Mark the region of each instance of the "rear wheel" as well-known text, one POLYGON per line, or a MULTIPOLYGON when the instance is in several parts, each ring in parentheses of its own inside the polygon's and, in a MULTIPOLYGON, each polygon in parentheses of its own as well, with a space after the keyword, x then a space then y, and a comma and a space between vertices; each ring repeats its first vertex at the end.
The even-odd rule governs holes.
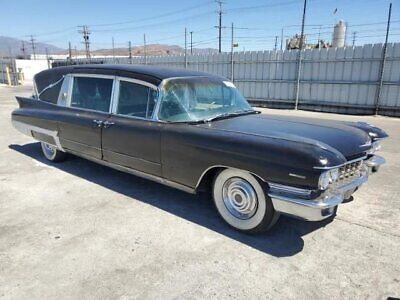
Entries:
POLYGON ((67 155, 66 153, 59 150, 54 146, 43 142, 41 142, 41 145, 42 151, 47 160, 54 162, 59 162, 65 160, 67 155))
POLYGON ((230 168, 222 171, 216 176, 213 185, 213 198, 217 209, 222 218, 230 225, 239 231, 250 232, 259 232, 266 231, 272 227, 279 218, 279 214, 274 210, 271 199, 265 193, 261 183, 252 175, 245 171, 230 168))

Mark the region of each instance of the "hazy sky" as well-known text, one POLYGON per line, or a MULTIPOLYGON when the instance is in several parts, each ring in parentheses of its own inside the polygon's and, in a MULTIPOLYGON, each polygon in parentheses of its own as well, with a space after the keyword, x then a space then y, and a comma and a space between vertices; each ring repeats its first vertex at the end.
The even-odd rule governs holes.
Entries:
MULTIPOLYGON (((33 1, 25 0, 1 1, 0 35, 26 39, 32 33, 37 41, 46 42, 64 48, 68 48, 68 41, 82 49, 82 37, 78 32, 78 25, 88 25, 92 32, 90 38, 92 48, 110 48, 112 37, 114 37, 116 47, 125 47, 130 39, 134 45, 143 44, 143 33, 146 33, 147 43, 158 43, 184 45, 184 27, 193 32, 193 42, 195 47, 217 47, 217 13, 217 2, 202 0, 185 1, 181 0, 175 1, 148 0, 144 1, 113 0, 103 1, 76 0, 62 1, 49 0, 33 1)), ((279 36, 278 41, 278 49, 280 45, 281 28, 284 28, 284 37, 300 31, 303 4, 303 0, 225 0, 223 6, 223 26, 228 27, 223 30, 223 50, 228 51, 231 31, 230 26, 234 21, 236 40, 240 50, 257 50, 274 48, 275 36, 279 36)), ((320 32, 322 37, 330 42, 333 24, 342 18, 348 23, 348 44, 352 39, 352 32, 356 32, 356 44, 383 42, 389 4, 389 0, 309 0, 306 19, 306 32, 309 41, 316 41, 320 32)), ((390 41, 400 41, 400 1, 393 1, 392 24, 392 33, 390 41)))

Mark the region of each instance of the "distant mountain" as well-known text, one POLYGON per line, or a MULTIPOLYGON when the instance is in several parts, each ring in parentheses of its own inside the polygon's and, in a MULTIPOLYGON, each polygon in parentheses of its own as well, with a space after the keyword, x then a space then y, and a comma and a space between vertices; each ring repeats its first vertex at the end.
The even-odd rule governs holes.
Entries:
MULTIPOLYGON (((176 45, 154 44, 146 45, 146 53, 148 56, 171 55, 177 55, 184 54, 184 48, 176 45)), ((97 56, 113 56, 111 55, 120 56, 129 56, 129 48, 117 48, 113 49, 107 48, 105 49, 101 49, 91 50, 91 54, 97 56)), ((193 54, 217 53, 218 51, 217 49, 209 48, 204 48, 200 49, 198 48, 193 48, 193 54)), ((137 46, 132 48, 132 56, 140 56, 144 55, 144 46, 137 46)), ((72 55, 83 55, 86 53, 82 50, 75 51, 74 50, 72 55)), ((63 54, 67 54, 68 52, 64 50, 63 54)), ((188 55, 191 49, 187 49, 188 55)))
MULTIPOLYGON (((0 56, 19 56, 23 54, 21 49, 24 43, 26 55, 32 54, 32 49, 30 41, 22 40, 10 37, 0 36, 0 56)), ((49 53, 57 54, 65 50, 49 44, 37 42, 35 45, 35 50, 36 54, 45 54, 47 48, 49 53)))
MULTIPOLYGON (((30 41, 13 38, 10 37, 0 36, 0 56, 22 56, 22 46, 24 43, 25 49, 25 54, 28 55, 32 54, 32 49, 30 41)), ((175 55, 184 54, 184 48, 176 45, 150 44, 146 46, 146 53, 148 56, 155 55, 155 56, 162 55, 175 55)), ((46 47, 48 50, 49 54, 68 54, 68 50, 60 48, 50 44, 36 42, 35 45, 35 50, 36 54, 46 54, 46 47)), ((116 48, 113 50, 109 48, 104 49, 91 50, 91 55, 102 56, 112 56, 113 54, 117 56, 128 56, 129 54, 128 48, 116 48)), ((212 48, 193 48, 193 54, 217 53, 219 50, 212 48)), ((132 47, 132 56, 140 56, 144 55, 144 50, 143 46, 139 46, 135 47, 132 47)), ((83 55, 86 53, 82 50, 73 50, 73 55, 83 55)), ((187 49, 188 54, 191 49, 187 49)))

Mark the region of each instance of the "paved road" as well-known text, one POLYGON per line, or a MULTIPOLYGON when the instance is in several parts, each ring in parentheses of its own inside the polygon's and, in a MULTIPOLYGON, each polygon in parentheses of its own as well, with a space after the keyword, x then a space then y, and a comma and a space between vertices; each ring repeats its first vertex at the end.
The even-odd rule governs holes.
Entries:
POLYGON ((209 199, 194 196, 74 157, 61 164, 50 164, 43 159, 38 143, 14 130, 10 123, 10 113, 16 106, 14 94, 29 94, 29 88, 0 87, 0 298, 8 299, 27 298, 124 298, 155 299, 186 298, 283 299, 360 298, 385 299, 389 296, 400 296, 400 119, 381 117, 359 117, 317 113, 274 110, 263 110, 264 113, 283 114, 370 122, 385 129, 392 137, 383 144, 382 154, 388 162, 355 196, 354 201, 341 206, 336 219, 331 222, 309 223, 282 217, 271 233, 255 236, 243 235, 231 229, 220 220, 209 199))

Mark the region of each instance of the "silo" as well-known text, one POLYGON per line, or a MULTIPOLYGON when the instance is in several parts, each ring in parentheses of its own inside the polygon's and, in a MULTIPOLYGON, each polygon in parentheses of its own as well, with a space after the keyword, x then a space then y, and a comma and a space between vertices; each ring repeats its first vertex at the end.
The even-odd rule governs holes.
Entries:
POLYGON ((334 27, 333 38, 332 43, 332 47, 344 47, 345 45, 346 30, 346 26, 343 20, 340 20, 334 27))

